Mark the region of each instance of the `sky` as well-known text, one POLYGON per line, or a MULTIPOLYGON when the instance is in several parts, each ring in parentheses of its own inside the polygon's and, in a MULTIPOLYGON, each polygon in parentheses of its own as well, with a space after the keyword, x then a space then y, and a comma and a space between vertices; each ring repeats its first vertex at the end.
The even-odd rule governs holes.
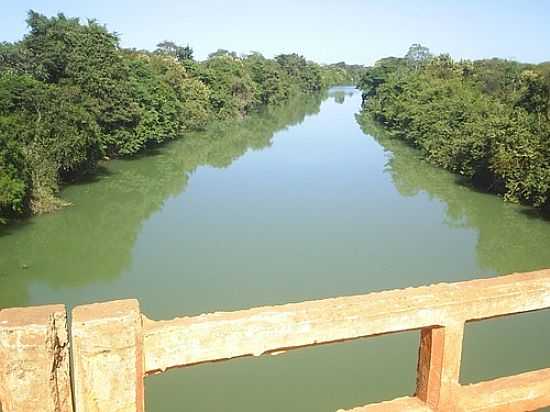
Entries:
POLYGON ((146 0, 0 0, 0 41, 18 41, 27 31, 25 20, 27 10, 32 9, 46 15, 62 12, 69 17, 94 18, 111 30, 121 34, 121 46, 153 50, 159 41, 170 40, 183 45, 188 44, 194 49, 196 58, 203 59, 210 53, 221 48, 243 53, 258 51, 268 57, 281 53, 296 52, 320 63, 345 62, 370 65, 382 57, 404 55, 411 43, 420 43, 430 48, 433 53, 448 53, 456 59, 464 58, 471 59, 498 57, 534 63, 550 60, 550 0, 427 0, 421 1, 315 0, 146 0))

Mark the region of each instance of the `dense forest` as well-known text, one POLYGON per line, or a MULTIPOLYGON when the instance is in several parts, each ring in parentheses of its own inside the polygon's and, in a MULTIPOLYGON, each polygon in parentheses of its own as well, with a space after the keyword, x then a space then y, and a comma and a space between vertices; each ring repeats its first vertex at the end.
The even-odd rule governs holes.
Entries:
POLYGON ((132 156, 154 145, 180 137, 192 131, 201 130, 213 122, 238 119, 265 105, 277 105, 298 94, 315 93, 333 84, 352 83, 359 75, 361 66, 349 66, 342 62, 332 65, 318 65, 297 54, 281 54, 270 60, 255 52, 241 56, 223 49, 210 54, 205 61, 194 60, 192 48, 167 41, 160 42, 154 51, 121 49, 118 36, 93 20, 82 23, 76 18, 68 18, 61 14, 50 18, 30 10, 27 21, 29 31, 20 42, 0 44, 0 222, 30 213, 41 213, 64 205, 57 195, 61 185, 94 172, 100 159, 132 156))
POLYGON ((474 61, 455 61, 448 55, 433 56, 426 47, 415 43, 404 57, 390 57, 382 59, 368 69, 360 81, 363 97, 362 116, 371 118, 383 125, 391 136, 402 140, 420 149, 430 162, 461 175, 476 187, 503 195, 505 199, 546 209, 550 208, 550 62, 534 65, 499 59, 490 59, 474 61))

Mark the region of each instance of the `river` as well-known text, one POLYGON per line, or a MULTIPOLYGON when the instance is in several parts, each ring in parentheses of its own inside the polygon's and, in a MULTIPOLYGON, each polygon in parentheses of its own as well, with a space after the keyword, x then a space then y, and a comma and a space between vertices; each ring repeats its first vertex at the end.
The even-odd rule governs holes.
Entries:
MULTIPOLYGON (((132 297, 138 298, 143 312, 151 319, 168 319, 179 316, 354 294, 447 281, 463 280, 550 267, 550 223, 529 209, 503 202, 500 198, 470 189, 453 175, 426 164, 415 151, 391 139, 371 125, 360 126, 355 117, 361 102, 360 93, 351 87, 337 87, 322 95, 295 99, 282 107, 267 109, 233 125, 219 125, 158 148, 137 159, 105 162, 94 177, 64 189, 61 196, 73 206, 0 229, 0 307, 61 303, 69 305, 132 297)), ((292 351, 282 356, 247 358, 174 370, 146 379, 147 411, 331 411, 413 393, 419 334, 411 332, 292 351)), ((471 382, 550 366, 550 311, 470 324, 466 327, 462 382, 471 382)))

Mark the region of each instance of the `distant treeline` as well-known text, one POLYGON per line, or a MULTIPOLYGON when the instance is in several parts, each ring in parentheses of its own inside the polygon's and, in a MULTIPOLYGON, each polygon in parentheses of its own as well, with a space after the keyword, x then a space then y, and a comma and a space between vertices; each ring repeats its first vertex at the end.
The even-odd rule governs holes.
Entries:
POLYGON ((62 14, 49 18, 31 10, 27 20, 29 31, 19 43, 0 43, 0 222, 32 212, 37 213, 54 209, 63 203, 56 196, 60 185, 94 171, 99 160, 108 157, 132 156, 150 146, 180 137, 191 131, 200 130, 213 121, 237 119, 266 104, 279 104, 300 93, 314 93, 334 84, 353 83, 359 76, 361 66, 348 66, 344 63, 325 66, 314 63, 297 54, 282 54, 270 60, 255 52, 241 57, 233 52, 219 49, 202 62, 195 61, 192 48, 164 40, 154 51, 121 49, 118 36, 93 20, 83 24, 77 18, 67 18, 62 14))
POLYGON ((550 62, 534 65, 499 59, 471 61, 455 61, 448 55, 432 56, 427 48, 417 44, 412 46, 404 58, 387 57, 368 69, 360 83, 363 93, 363 116, 371 116, 385 126, 392 135, 422 150, 428 161, 464 176, 477 186, 489 191, 504 195, 506 199, 544 208, 550 208, 550 62))

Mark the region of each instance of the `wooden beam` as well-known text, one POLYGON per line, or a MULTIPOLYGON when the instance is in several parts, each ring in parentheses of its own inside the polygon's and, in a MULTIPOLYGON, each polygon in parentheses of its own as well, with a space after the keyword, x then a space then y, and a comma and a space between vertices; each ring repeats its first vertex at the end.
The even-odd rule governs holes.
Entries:
POLYGON ((550 405, 550 368, 544 369, 489 381, 461 387, 460 390, 456 410, 460 412, 513 412, 534 411, 550 405))
POLYGON ((435 411, 425 403, 414 397, 404 397, 389 401, 368 405, 347 410, 340 410, 337 412, 431 412, 435 411))
POLYGON ((341 341, 394 332, 460 324, 470 320, 476 320, 542 309, 550 307, 550 269, 535 272, 509 275, 495 278, 372 293, 363 295, 257 308, 233 312, 222 312, 165 321, 152 321, 144 317, 144 348, 145 370, 147 374, 157 373, 170 368, 251 355, 258 355, 305 346, 341 341))
POLYGON ((417 374, 417 387, 416 396, 434 409, 443 410, 454 403, 459 384, 464 328, 464 323, 457 323, 441 327, 427 328, 422 330, 421 334, 417 374))

